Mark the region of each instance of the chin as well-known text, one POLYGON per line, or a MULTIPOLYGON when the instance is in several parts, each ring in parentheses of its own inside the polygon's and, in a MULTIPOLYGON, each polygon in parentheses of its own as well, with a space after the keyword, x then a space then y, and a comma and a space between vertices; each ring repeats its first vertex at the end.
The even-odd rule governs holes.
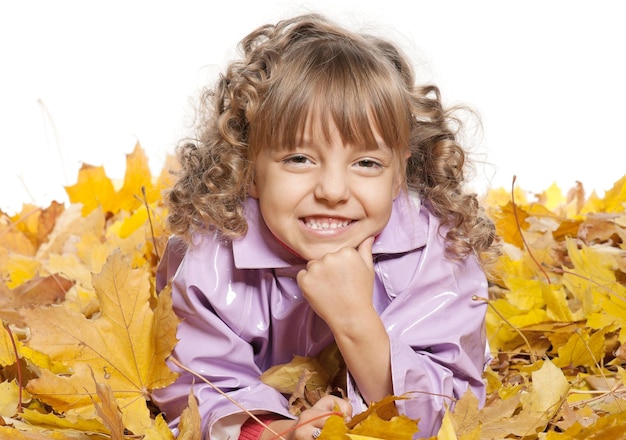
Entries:
POLYGON ((309 250, 309 251, 303 254, 303 259, 304 258, 308 261, 314 260, 318 260, 329 254, 336 252, 348 245, 343 246, 326 247, 313 250, 313 251, 309 250))

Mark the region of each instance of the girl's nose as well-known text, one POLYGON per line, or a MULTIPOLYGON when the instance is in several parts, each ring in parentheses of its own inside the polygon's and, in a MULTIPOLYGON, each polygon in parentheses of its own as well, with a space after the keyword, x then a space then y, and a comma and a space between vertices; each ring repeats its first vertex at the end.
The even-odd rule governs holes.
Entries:
POLYGON ((347 172, 338 168, 340 167, 326 167, 321 173, 320 171, 319 179, 315 188, 314 194, 317 199, 322 200, 331 205, 338 204, 348 199, 350 192, 347 172))

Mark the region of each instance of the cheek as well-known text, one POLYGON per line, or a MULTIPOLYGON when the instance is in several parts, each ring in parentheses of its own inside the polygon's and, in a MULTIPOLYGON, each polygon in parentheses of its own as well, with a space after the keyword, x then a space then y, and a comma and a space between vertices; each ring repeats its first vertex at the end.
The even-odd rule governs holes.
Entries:
MULTIPOLYGON (((402 191, 407 189, 406 177, 405 172, 405 168, 396 171, 392 186, 392 191, 393 199, 397 198, 402 191)), ((406 168, 406 161, 401 164, 406 168)))

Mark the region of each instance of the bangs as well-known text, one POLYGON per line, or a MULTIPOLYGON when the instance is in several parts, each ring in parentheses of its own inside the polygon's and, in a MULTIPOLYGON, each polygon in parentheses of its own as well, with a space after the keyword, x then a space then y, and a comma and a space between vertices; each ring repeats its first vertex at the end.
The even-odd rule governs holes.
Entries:
POLYGON ((331 122, 335 124, 343 143, 368 149, 379 148, 378 138, 383 140, 388 147, 395 151, 407 149, 409 143, 411 123, 410 106, 403 81, 392 63, 372 45, 363 41, 325 39, 305 44, 285 56, 281 65, 277 66, 255 120, 251 121, 250 146, 255 153, 267 148, 278 149, 292 149, 298 144, 302 136, 307 120, 312 121, 315 130, 330 139, 331 122))

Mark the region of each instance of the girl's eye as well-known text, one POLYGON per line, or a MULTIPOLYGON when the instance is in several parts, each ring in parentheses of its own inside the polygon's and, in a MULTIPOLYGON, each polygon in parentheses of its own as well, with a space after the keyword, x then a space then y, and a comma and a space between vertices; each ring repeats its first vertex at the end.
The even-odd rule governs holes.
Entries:
POLYGON ((379 168, 383 166, 378 162, 374 160, 368 159, 364 159, 362 160, 361 160, 356 163, 359 167, 368 168, 379 168))
POLYGON ((309 158, 304 155, 295 155, 287 157, 283 161, 284 163, 303 164, 305 164, 309 162, 309 158))

